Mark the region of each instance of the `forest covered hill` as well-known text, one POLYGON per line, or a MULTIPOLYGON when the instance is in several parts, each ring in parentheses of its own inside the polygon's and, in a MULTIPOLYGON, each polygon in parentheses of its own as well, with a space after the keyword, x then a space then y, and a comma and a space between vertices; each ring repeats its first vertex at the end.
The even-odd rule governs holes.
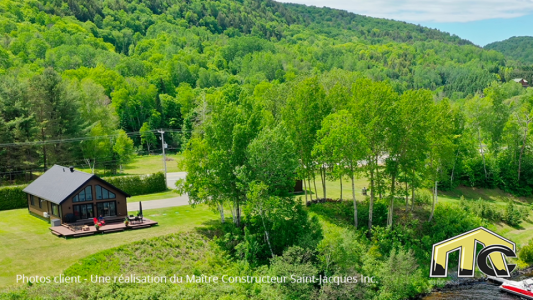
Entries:
POLYGON ((512 37, 506 40, 492 43, 485 46, 484 49, 494 50, 498 51, 502 53, 508 58, 515 61, 525 65, 533 65, 533 37, 529 36, 521 36, 519 37, 512 37))
POLYGON ((282 87, 300 81, 305 77, 315 75, 346 80, 360 76, 388 81, 399 94, 409 89, 429 88, 440 98, 461 99, 481 91, 495 80, 508 80, 509 72, 503 55, 499 52, 483 50, 460 38, 439 31, 401 22, 366 17, 338 10, 279 3, 268 0, 257 1, 141 0, 25 0, 21 1, 5 0, 0 3, 0 127, 0 144, 10 146, 0 148, 0 173, 10 179, 56 163, 80 165, 100 164, 115 169, 130 158, 129 151, 118 153, 121 148, 151 151, 159 145, 153 133, 154 128, 167 128, 170 147, 178 150, 187 139, 196 117, 198 102, 222 90, 234 97, 253 94, 257 86, 267 83, 282 87), (115 139, 72 142, 68 139, 81 136, 94 137, 109 136, 115 139), (132 137, 133 141, 128 140, 126 133, 144 131, 132 137))

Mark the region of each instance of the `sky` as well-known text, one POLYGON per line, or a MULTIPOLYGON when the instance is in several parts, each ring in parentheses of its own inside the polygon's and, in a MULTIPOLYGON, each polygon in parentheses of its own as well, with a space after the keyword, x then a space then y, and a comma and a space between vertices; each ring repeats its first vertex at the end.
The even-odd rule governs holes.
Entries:
POLYGON ((366 16, 399 20, 438 29, 455 34, 471 41, 477 45, 482 46, 492 42, 504 40, 513 36, 533 36, 533 0, 351 0, 275 0, 277 1, 303 4, 321 7, 325 6, 345 10, 366 16))

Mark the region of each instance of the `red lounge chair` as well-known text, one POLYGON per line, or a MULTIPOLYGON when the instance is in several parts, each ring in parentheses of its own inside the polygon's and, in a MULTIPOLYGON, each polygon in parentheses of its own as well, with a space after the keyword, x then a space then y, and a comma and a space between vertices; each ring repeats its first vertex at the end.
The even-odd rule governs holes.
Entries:
POLYGON ((104 225, 105 225, 105 221, 103 219, 100 223, 97 218, 93 218, 93 221, 96 226, 97 223, 100 227, 104 225))

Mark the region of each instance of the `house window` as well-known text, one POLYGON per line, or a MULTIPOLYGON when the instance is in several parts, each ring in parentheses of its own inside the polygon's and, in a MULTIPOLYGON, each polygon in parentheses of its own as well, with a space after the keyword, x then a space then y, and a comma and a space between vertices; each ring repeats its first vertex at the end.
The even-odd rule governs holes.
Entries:
POLYGON ((112 216, 116 216, 116 202, 114 201, 110 201, 112 202, 105 202, 97 203, 97 215, 100 216, 107 217, 112 216))
POLYGON ((39 208, 42 209, 42 199, 41 198, 37 198, 38 200, 39 208))
POLYGON ((59 216, 59 208, 57 204, 53 204, 52 202, 51 206, 52 212, 51 211, 52 215, 57 216, 59 216))
POLYGON ((116 195, 108 190, 100 186, 101 185, 96 185, 96 198, 97 200, 114 199, 116 198, 116 195))
POLYGON ((92 186, 87 186, 85 189, 85 195, 86 201, 91 200, 93 200, 92 191, 92 186))
POLYGON ((92 190, 92 186, 88 186, 84 189, 78 194, 74 196, 72 201, 74 202, 78 202, 91 201, 93 200, 92 190))
POLYGON ((30 195, 30 202, 32 206, 35 206, 34 200, 34 196, 32 195, 30 195))
POLYGON ((79 205, 74 205, 73 207, 74 215, 76 219, 76 220, 83 219, 90 219, 95 217, 94 215, 93 208, 93 204, 83 204, 79 205))

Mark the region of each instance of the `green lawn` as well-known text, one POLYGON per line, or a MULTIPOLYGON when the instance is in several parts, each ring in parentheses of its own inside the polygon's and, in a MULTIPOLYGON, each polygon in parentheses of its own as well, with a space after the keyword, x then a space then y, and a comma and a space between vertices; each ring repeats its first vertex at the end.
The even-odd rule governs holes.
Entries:
POLYGON ((476 200, 480 198, 494 204, 501 205, 507 204, 506 199, 511 199, 515 201, 515 203, 520 205, 529 204, 533 202, 533 198, 529 197, 516 197, 499 189, 489 189, 466 187, 459 187, 451 191, 439 192, 439 201, 441 198, 447 201, 459 200, 462 195, 466 199, 474 199, 476 200))
MULTIPOLYGON (((150 174, 164 171, 162 155, 146 155, 144 156, 136 156, 132 162, 124 166, 123 167, 123 175, 139 175, 150 174)), ((166 156, 167 172, 177 172, 181 171, 178 167, 178 163, 182 158, 182 154, 170 154, 166 156)), ((104 170, 96 169, 95 173, 100 176, 109 176, 109 174, 104 174, 104 170)), ((90 173, 92 171, 88 168, 79 168, 80 171, 86 172, 90 173)))
MULTIPOLYGON (((531 197, 526 198, 524 197, 515 197, 499 189, 484 189, 465 187, 460 187, 452 191, 446 192, 442 192, 439 198, 439 202, 452 203, 458 204, 461 196, 468 200, 476 200, 480 198, 492 204, 497 206, 501 209, 505 208, 507 204, 507 199, 512 199, 518 206, 529 206, 533 201, 531 197)), ((528 243, 529 240, 533 238, 533 225, 532 214, 530 213, 529 217, 517 228, 512 227, 504 223, 494 224, 490 226, 490 229, 516 243, 519 248, 528 243)))
MULTIPOLYGON (((340 185, 340 180, 334 181, 326 181, 326 197, 329 198, 336 199, 340 198, 340 194, 341 190, 340 185)), ((365 178, 356 178, 354 182, 356 195, 356 198, 360 200, 362 196, 361 191, 363 187, 369 188, 368 180, 365 178)), ((319 199, 324 197, 322 185, 321 180, 319 175, 317 175, 316 180, 316 188, 317 194, 316 196, 313 181, 311 181, 311 185, 312 189, 307 188, 312 194, 313 200, 317 195, 319 199)), ((342 185, 343 199, 351 199, 352 197, 351 180, 346 177, 343 181, 342 185)), ((305 193, 298 197, 302 198, 301 199, 305 200, 305 193)))
MULTIPOLYGON (((164 169, 162 155, 151 155, 149 156, 137 156, 132 163, 125 166, 123 171, 127 174, 149 174, 158 172, 162 172, 164 169)), ((167 155, 166 158, 167 172, 177 172, 181 171, 178 167, 177 162, 182 159, 181 153, 176 155, 167 155)))
POLYGON ((148 194, 146 195, 135 196, 128 198, 128 202, 133 202, 146 201, 157 200, 173 198, 180 196, 177 192, 173 190, 170 190, 165 192, 159 193, 148 194))
MULTIPOLYGON (((461 195, 467 200, 476 200, 481 198, 494 205, 498 205, 500 209, 504 209, 507 204, 507 199, 512 199, 517 205, 522 206, 533 204, 533 198, 515 197, 499 189, 486 189, 463 187, 459 187, 452 191, 443 192, 439 190, 438 203, 450 203, 459 204, 461 195)), ((503 223, 491 225, 489 229, 493 230, 499 234, 513 241, 520 247, 528 243, 529 239, 533 239, 533 217, 531 213, 529 218, 522 223, 519 228, 515 228, 503 223)), ((327 197, 335 199, 340 197, 340 184, 338 180, 336 181, 327 181, 326 184, 327 197)), ((370 187, 367 178, 360 178, 355 180, 356 196, 358 200, 362 200, 361 189, 364 187, 370 187)), ((346 178, 343 182, 343 199, 351 199, 351 182, 346 178)), ((323 191, 319 175, 317 177, 317 186, 318 198, 323 198, 323 191)), ((300 199, 305 199, 305 195, 300 195, 300 199)), ((312 181, 312 188, 314 198, 314 186, 312 181)))
POLYGON ((26 209, 13 210, 0 212, 0 235, 1 239, 0 248, 0 287, 5 287, 16 283, 16 274, 37 275, 57 275, 72 264, 82 258, 99 251, 147 238, 178 232, 185 232, 199 226, 210 220, 218 220, 218 215, 209 210, 206 206, 201 205, 193 209, 189 206, 149 210, 144 211, 145 217, 159 222, 158 226, 146 229, 132 230, 122 232, 71 239, 66 240, 55 236, 50 233, 48 223, 30 215, 26 209))

